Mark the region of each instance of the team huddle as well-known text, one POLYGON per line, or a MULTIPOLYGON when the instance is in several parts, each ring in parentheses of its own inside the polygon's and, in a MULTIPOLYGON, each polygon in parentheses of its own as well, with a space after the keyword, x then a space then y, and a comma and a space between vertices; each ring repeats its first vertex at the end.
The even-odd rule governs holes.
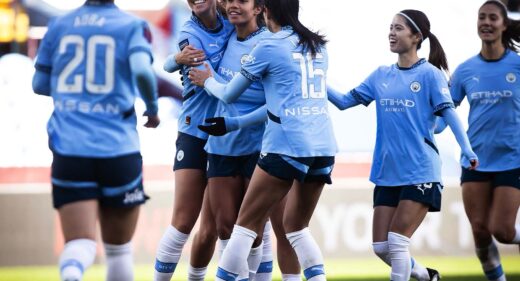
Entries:
MULTIPOLYGON (((428 212, 440 212, 443 187, 440 158, 434 136, 449 126, 461 149, 461 186, 465 210, 472 227, 477 256, 488 280, 506 281, 494 239, 505 244, 520 244, 520 225, 515 225, 520 202, 520 62, 519 56, 520 22, 509 19, 505 5, 497 0, 488 0, 479 8, 477 26, 482 45, 480 53, 461 64, 447 80, 448 64, 442 45, 430 29, 430 22, 423 12, 411 9, 397 12, 391 22, 388 36, 390 51, 398 55, 396 64, 379 67, 358 86, 345 94, 326 85, 328 58, 325 36, 307 29, 299 20, 299 0, 187 0, 193 14, 180 31, 178 51, 167 58, 163 69, 168 72, 180 71, 183 78, 183 101, 179 120, 174 164, 175 190, 172 219, 158 245, 153 280, 163 281, 172 279, 184 246, 199 218, 200 226, 193 238, 187 281, 204 280, 216 245, 219 249, 218 264, 215 280, 272 280, 273 260, 271 232, 275 233, 277 259, 284 281, 306 280, 315 281, 327 280, 323 256, 308 227, 325 184, 330 184, 337 146, 328 110, 329 102, 341 110, 374 102, 377 114, 377 132, 370 179, 374 183, 373 252, 391 268, 390 281, 441 280, 441 274, 435 269, 423 266, 409 254, 410 239, 428 212), (466 97, 469 103, 469 128, 466 133, 455 110, 466 97), (429 59, 419 58, 417 53, 426 39, 430 46, 429 59)), ((33 87, 35 93, 52 97, 55 107, 48 124, 49 146, 53 154, 52 173, 53 204, 59 215, 66 244, 58 262, 62 281, 79 281, 94 259, 96 251, 96 221, 100 223, 107 264, 106 280, 134 280, 131 243, 141 205, 148 199, 143 189, 142 164, 134 103, 138 93, 146 103, 146 127, 154 128, 159 125, 156 81, 152 67, 151 35, 146 22, 122 11, 110 0, 87 0, 83 6, 52 21, 38 51, 33 87)))

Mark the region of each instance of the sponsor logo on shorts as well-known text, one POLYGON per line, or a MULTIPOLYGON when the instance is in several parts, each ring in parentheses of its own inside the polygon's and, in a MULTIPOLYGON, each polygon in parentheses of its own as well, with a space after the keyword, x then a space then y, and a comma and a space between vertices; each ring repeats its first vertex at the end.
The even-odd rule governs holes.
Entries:
POLYGON ((262 159, 269 154, 267 153, 260 153, 260 159, 262 159))
POLYGON ((125 193, 125 197, 123 201, 124 204, 130 204, 138 202, 142 202, 144 199, 144 192, 141 190, 135 190, 132 192, 127 192, 125 193))
POLYGON ((424 195, 425 195, 425 191, 432 188, 433 184, 434 183, 422 183, 424 184, 419 184, 415 185, 419 191, 420 190, 423 194, 424 195))
POLYGON ((177 152, 177 156, 176 157, 177 161, 182 161, 184 157, 184 151, 182 150, 180 150, 177 152))

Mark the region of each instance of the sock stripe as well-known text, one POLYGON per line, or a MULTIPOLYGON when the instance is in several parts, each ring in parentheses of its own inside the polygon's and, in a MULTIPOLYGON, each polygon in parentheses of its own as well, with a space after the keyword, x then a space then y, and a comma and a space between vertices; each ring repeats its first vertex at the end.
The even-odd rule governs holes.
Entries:
POLYGON ((82 264, 77 260, 73 259, 70 259, 65 261, 64 260, 63 264, 60 269, 60 272, 64 270, 64 268, 72 266, 73 267, 77 267, 83 275, 84 271, 84 269, 82 264))
POLYGON ((259 266, 257 273, 271 273, 273 270, 273 262, 271 261, 267 261, 269 262, 262 262, 259 266))
POLYGON ((218 267, 216 275, 216 277, 226 281, 235 281, 238 276, 238 274, 236 274, 229 272, 225 270, 220 267, 218 267))
POLYGON ((487 271, 485 271, 485 274, 489 281, 490 280, 495 280, 502 276, 504 273, 501 265, 500 265, 495 268, 491 270, 487 271))
POLYGON ((316 265, 308 268, 304 270, 304 275, 307 280, 308 280, 318 275, 325 275, 324 268, 323 264, 319 264, 321 265, 316 265))
POLYGON ((177 264, 178 263, 166 263, 162 262, 157 259, 156 260, 155 265, 155 269, 157 272, 164 273, 172 273, 175 271, 177 264))

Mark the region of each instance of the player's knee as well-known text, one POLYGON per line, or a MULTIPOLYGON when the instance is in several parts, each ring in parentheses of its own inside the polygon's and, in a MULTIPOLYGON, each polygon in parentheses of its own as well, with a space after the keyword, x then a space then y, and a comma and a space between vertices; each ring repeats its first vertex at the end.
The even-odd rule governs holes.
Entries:
POLYGON ((482 220, 475 220, 471 222, 471 226, 473 234, 476 240, 481 240, 488 239, 491 234, 488 226, 486 222, 482 220))
POLYGON ((234 225, 234 221, 230 220, 226 221, 228 222, 223 223, 223 221, 219 221, 222 222, 217 224, 217 229, 218 237, 221 239, 229 239, 233 230, 234 225))
POLYGON ((501 243, 505 243, 505 244, 509 243, 514 239, 516 232, 515 228, 504 225, 496 224, 491 224, 490 226, 490 230, 492 234, 496 239, 498 241, 501 243))
POLYGON ((217 233, 214 228, 215 227, 208 227, 201 225, 197 234, 197 235, 200 239, 209 243, 215 243, 218 237, 217 233))
POLYGON ((283 221, 283 225, 284 231, 285 233, 289 233, 301 230, 307 227, 307 226, 303 221, 296 217, 292 216, 284 216, 283 221))

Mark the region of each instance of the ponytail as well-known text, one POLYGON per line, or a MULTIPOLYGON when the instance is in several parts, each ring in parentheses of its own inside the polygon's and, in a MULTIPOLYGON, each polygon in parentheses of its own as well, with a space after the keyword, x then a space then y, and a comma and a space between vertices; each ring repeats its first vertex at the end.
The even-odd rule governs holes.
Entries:
POLYGON ((442 46, 436 36, 432 33, 431 32, 428 38, 430 42, 430 51, 428 60, 430 63, 438 68, 447 72, 449 71, 447 59, 446 55, 442 46))
POLYGON ((324 36, 316 32, 313 32, 306 27, 300 22, 298 17, 299 13, 299 0, 265 0, 265 5, 274 21, 282 26, 291 26, 296 34, 297 33, 300 39, 299 44, 302 45, 304 50, 309 50, 314 58, 317 52, 319 52, 321 47, 325 45, 327 41, 324 36))
POLYGON ((431 64, 444 71, 449 72, 448 64, 446 55, 440 42, 436 36, 430 31, 430 24, 429 20, 426 15, 422 12, 417 10, 404 10, 397 14, 404 17, 406 22, 408 26, 412 31, 413 35, 419 33, 421 37, 421 41, 418 43, 417 48, 419 50, 424 40, 429 39, 430 43, 430 52, 428 60, 431 64))

